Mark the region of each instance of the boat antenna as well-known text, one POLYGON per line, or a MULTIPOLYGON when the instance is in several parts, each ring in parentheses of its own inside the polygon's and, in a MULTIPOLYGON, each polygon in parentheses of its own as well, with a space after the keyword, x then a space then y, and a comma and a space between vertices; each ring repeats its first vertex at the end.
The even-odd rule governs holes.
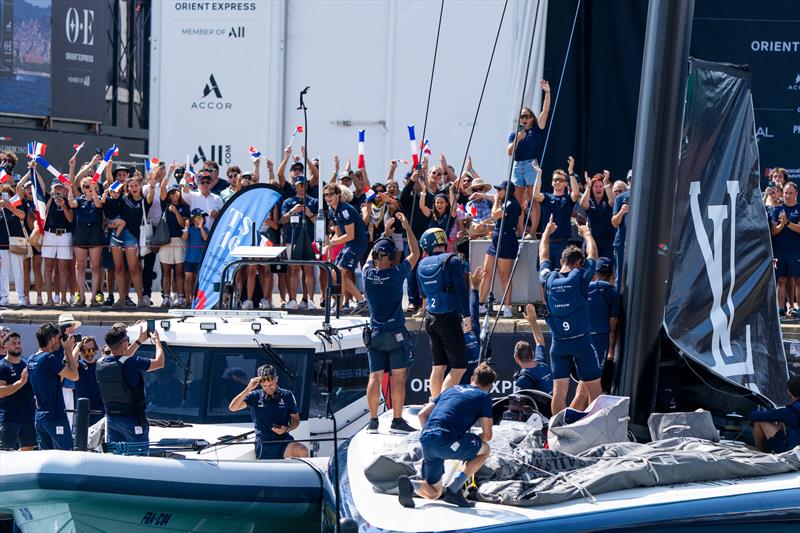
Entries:
MULTIPOLYGON (((486 361, 489 344, 494 328, 489 332, 489 318, 492 313, 494 300, 494 296, 493 292, 498 262, 496 257, 490 276, 490 283, 487 302, 487 309, 480 335, 480 362, 486 361)), ((536 9, 531 35, 528 55, 525 70, 525 74, 520 99, 519 109, 517 115, 517 130, 521 122, 520 114, 524 104, 527 85, 530 72, 530 66, 538 21, 540 2, 542 0, 537 0, 536 9)), ((514 143, 507 176, 507 183, 510 183, 513 170, 514 159, 518 145, 518 143, 514 143)), ((506 219, 505 213, 508 202, 507 197, 502 206, 503 216, 500 223, 499 235, 503 235, 503 229, 505 225, 506 219)), ((511 284, 510 280, 501 300, 501 307, 506 295, 508 288, 511 284)), ((500 315, 499 310, 495 322, 495 327, 500 315)), ((508 187, 505 194, 508 196, 508 187)))

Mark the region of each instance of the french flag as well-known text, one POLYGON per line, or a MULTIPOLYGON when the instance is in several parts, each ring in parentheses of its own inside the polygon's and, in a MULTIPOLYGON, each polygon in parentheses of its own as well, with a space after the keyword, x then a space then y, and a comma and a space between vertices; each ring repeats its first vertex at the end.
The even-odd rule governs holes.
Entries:
POLYGON ((473 203, 472 203, 470 207, 470 211, 471 215, 473 218, 477 216, 478 212, 477 205, 473 203))
POLYGON ((0 184, 3 184, 7 182, 12 179, 12 175, 8 173, 3 169, 0 169, 0 184))
POLYGON ((261 157, 261 152, 257 150, 254 146, 250 146, 248 150, 251 158, 254 163, 257 160, 261 157))
POLYGON ((423 154, 426 155, 431 155, 431 151, 429 147, 429 140, 425 138, 424 142, 420 142, 420 148, 423 154))
POLYGON ((18 207, 22 205, 22 200, 19 195, 15 195, 9 199, 10 206, 11 205, 15 207, 18 207))
POLYGON ((116 145, 112 145, 105 153, 103 159, 98 166, 92 180, 95 184, 100 178, 106 167, 108 166, 109 162, 113 156, 118 155, 119 151, 118 147, 116 145))
POLYGON ((188 184, 194 184, 196 178, 196 174, 190 161, 190 156, 187 154, 186 159, 184 179, 188 184))
POLYGON ((364 191, 365 197, 367 202, 371 202, 377 195, 375 191, 371 188, 369 187, 365 187, 363 193, 364 191))
POLYGON ((415 129, 414 125, 408 125, 409 138, 412 158, 413 167, 416 168, 419 163, 419 154, 415 136, 415 129))
POLYGON ((46 218, 46 212, 45 191, 43 191, 35 170, 34 168, 30 168, 30 179, 32 186, 33 199, 35 208, 35 215, 37 226, 42 234, 44 233, 44 221, 46 218))
POLYGON ((147 158, 144 163, 145 167, 146 175, 150 176, 149 175, 153 167, 158 165, 161 161, 157 158, 147 158))
POLYGON ((37 156, 44 156, 46 152, 47 145, 39 142, 34 141, 27 144, 27 153, 29 158, 33 159, 37 156))
POLYGON ((56 169, 41 155, 36 155, 35 159, 38 164, 45 168, 64 185, 68 186, 72 185, 71 184, 70 180, 56 169))
POLYGON ((74 157, 78 157, 77 156, 80 151, 84 146, 85 145, 85 141, 84 141, 79 144, 74 144, 73 147, 75 150, 75 152, 74 157))
POLYGON ((109 187, 110 191, 115 192, 119 191, 124 185, 124 183, 122 182, 116 181, 109 187))
POLYGON ((365 129, 358 130, 358 169, 365 169, 365 129))
POLYGON ((400 163, 407 165, 409 164, 409 162, 408 160, 400 159, 396 159, 397 162, 400 163))

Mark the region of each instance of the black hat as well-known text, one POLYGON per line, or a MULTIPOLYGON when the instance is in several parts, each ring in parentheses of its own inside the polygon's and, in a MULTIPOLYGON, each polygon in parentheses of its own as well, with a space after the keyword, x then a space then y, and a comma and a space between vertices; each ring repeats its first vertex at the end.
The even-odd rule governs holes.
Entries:
POLYGON ((123 165, 117 165, 112 171, 112 176, 116 178, 116 174, 121 171, 124 171, 131 175, 135 172, 135 169, 132 169, 123 165))

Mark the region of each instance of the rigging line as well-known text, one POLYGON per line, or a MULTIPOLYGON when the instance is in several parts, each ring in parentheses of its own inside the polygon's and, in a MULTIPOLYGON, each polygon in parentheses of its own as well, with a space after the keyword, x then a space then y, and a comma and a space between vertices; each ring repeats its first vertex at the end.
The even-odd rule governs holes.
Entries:
MULTIPOLYGON (((547 147, 556 112, 565 73, 566 66, 569 59, 574 36, 574 32, 581 5, 581 0, 578 0, 565 55, 560 75, 558 87, 556 91, 552 113, 550 115, 550 122, 548 125, 547 133, 540 163, 540 168, 542 168, 546 154, 547 147)), ((517 256, 514 261, 508 280, 512 279, 518 264, 524 241, 524 232, 522 240, 520 239, 517 256)), ((533 206, 534 198, 529 199, 529 206, 526 215, 523 231, 527 230, 528 225, 533 206)), ((491 339, 500 317, 499 310, 491 330, 488 335, 487 342, 491 339)), ((503 301, 511 285, 510 282, 503 294, 503 301)))
MULTIPOLYGON (((535 40, 540 4, 540 0, 537 0, 536 9, 529 48, 528 56, 525 68, 525 74, 523 84, 521 91, 519 110, 517 114, 517 131, 521 122, 520 115, 525 99, 525 92, 527 85, 530 72, 530 64, 532 56, 533 47, 535 40)), ((495 259, 492 269, 488 294, 487 307, 487 317, 491 313, 493 301, 493 296, 494 282, 498 265, 498 256, 495 259)), ((506 187, 506 198, 504 199, 502 208, 503 214, 500 225, 498 243, 503 234, 503 230, 506 220, 505 213, 508 202, 508 187, 506 187)), ((515 154, 519 143, 514 142, 507 178, 507 183, 511 181, 515 154)), ((481 344, 480 355, 480 361, 484 361, 491 335, 487 335, 481 344)), ((505 293, 501 302, 501 306, 498 312, 498 320, 502 307, 502 302, 505 298, 505 293)), ((484 330, 488 328, 488 324, 484 324, 484 330)))
MULTIPOLYGON (((424 143, 427 127, 432 90, 439 44, 443 16, 444 0, 441 0, 440 10, 437 28, 437 32, 436 37, 430 77, 423 128, 421 140, 424 143)), ((414 215, 418 200, 418 192, 415 185, 412 201, 411 210, 411 215, 409 225, 413 226, 414 215)), ((423 154, 420 154, 420 161, 421 161, 423 154)), ((426 176, 422 176, 422 180, 426 178, 426 176)))

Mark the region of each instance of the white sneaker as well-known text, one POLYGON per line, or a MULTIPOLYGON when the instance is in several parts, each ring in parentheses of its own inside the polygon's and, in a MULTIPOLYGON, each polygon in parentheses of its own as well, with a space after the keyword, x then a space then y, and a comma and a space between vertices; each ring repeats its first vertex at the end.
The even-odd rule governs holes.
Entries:
POLYGON ((314 303, 313 298, 312 300, 308 300, 307 305, 307 309, 310 310, 317 310, 318 308, 318 306, 314 303))
POLYGON ((287 303, 286 308, 288 310, 297 310, 298 308, 298 304, 295 300, 291 300, 287 303))
POLYGON ((61 303, 60 295, 58 294, 54 294, 52 299, 51 303, 57 305, 61 303))
POLYGON ((308 304, 307 300, 301 300, 298 305, 298 309, 301 310, 305 310, 308 308, 308 304))
POLYGON ((73 295, 70 293, 68 293, 66 297, 67 302, 66 303, 70 305, 72 305, 74 301, 73 299, 73 295))
POLYGON ((510 306, 506 305, 504 306, 503 307, 503 318, 512 318, 513 316, 512 308, 510 306))
POLYGON ((174 306, 178 308, 182 308, 186 303, 186 301, 184 297, 183 296, 179 296, 174 304, 174 306))
POLYGON ((169 296, 165 296, 164 298, 163 296, 162 304, 161 306, 166 308, 171 306, 171 299, 169 296))
POLYGON ((29 304, 28 299, 25 297, 20 297, 19 300, 19 305, 22 306, 28 306, 29 304))
POLYGON ((242 303, 241 308, 243 310, 252 310, 254 307, 253 302, 250 300, 246 300, 242 303))
POLYGON ((482 304, 479 307, 479 314, 482 315, 486 314, 487 310, 486 306, 482 304))
POLYGON ((259 303, 259 308, 263 310, 267 310, 272 309, 272 305, 271 301, 266 299, 267 298, 262 298, 259 303))
POLYGON ((146 295, 141 299, 140 306, 148 307, 152 306, 152 302, 150 297, 146 295))
POLYGON ((1 297, 0 298, 0 306, 4 306, 8 305, 8 297, 4 296, 3 296, 1 297))

